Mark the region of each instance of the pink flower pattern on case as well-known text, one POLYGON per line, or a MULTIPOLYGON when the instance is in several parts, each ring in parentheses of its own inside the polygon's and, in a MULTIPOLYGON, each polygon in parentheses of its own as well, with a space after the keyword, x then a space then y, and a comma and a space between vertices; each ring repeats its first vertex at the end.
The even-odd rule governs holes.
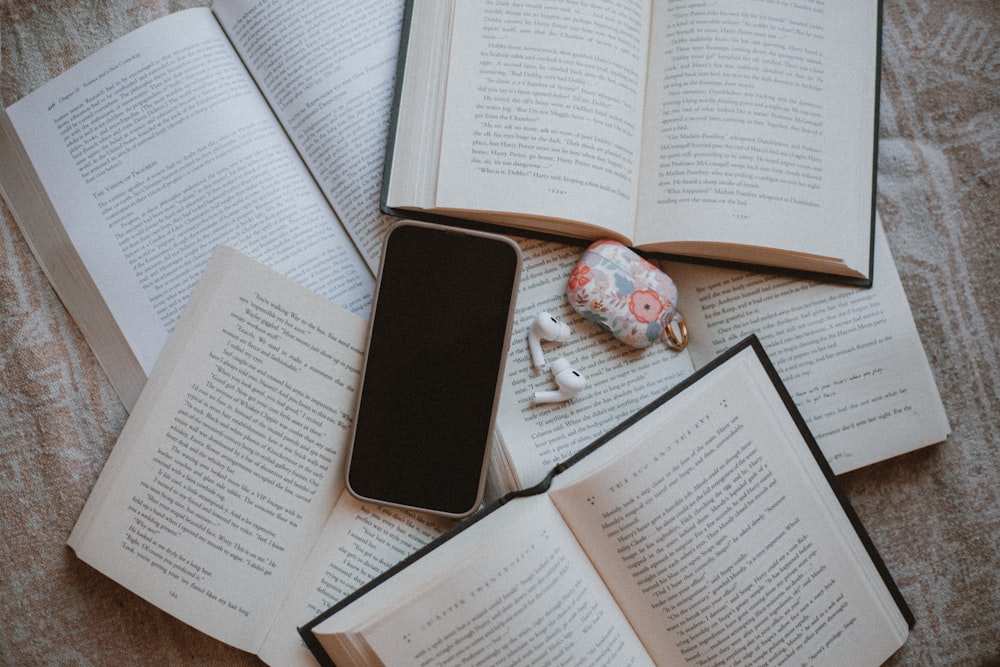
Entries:
POLYGON ((585 318, 610 331, 615 337, 632 346, 640 348, 648 347, 662 336, 676 315, 677 288, 669 276, 622 244, 611 240, 601 240, 589 246, 572 271, 567 283, 567 297, 572 307, 585 318))

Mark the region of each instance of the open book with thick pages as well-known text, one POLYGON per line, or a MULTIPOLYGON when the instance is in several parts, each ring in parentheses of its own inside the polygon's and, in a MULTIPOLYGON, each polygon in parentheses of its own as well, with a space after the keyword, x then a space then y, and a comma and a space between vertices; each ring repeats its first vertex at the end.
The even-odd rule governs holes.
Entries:
POLYGON ((270 665, 306 667, 314 662, 294 630, 452 525, 429 515, 359 502, 345 490, 346 445, 365 338, 365 321, 237 251, 221 246, 213 255, 107 461, 67 542, 79 558, 151 603, 214 638, 259 656, 270 665))
POLYGON ((234 246, 358 314, 368 314, 382 239, 392 220, 376 210, 402 9, 401 3, 310 0, 270 3, 220 0, 211 8, 188 9, 149 23, 109 44, 4 110, 0 120, 0 189, 41 266, 128 409, 133 405, 215 245, 234 246))
POLYGON ((483 514, 467 520, 299 630, 322 665, 462 664, 495 656, 509 664, 531 664, 546 656, 560 656, 569 662, 663 664, 696 659, 704 665, 747 664, 879 665, 903 644, 914 621, 910 611, 758 341, 751 336, 553 472, 540 486, 503 498, 483 514))
POLYGON ((879 0, 747 5, 739 0, 726 0, 709 5, 633 0, 553 6, 519 0, 504 3, 407 0, 382 195, 383 211, 415 217, 436 216, 589 239, 612 238, 644 250, 687 259, 803 273, 823 280, 870 285, 875 214, 881 8, 879 0))

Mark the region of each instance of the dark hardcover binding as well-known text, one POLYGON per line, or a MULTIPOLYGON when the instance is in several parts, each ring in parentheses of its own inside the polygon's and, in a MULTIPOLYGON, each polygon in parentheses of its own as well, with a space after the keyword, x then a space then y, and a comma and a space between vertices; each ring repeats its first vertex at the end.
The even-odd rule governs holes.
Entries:
POLYGON ((914 616, 885 563, 835 476, 829 464, 756 335, 750 335, 692 374, 571 457, 554 467, 542 481, 534 486, 510 493, 491 503, 472 516, 458 522, 454 527, 302 626, 298 628, 299 634, 318 662, 325 667, 336 667, 313 633, 313 628, 453 538, 477 522, 485 520, 494 512, 520 497, 542 494, 548 491, 555 476, 568 469, 597 449, 622 433, 668 401, 696 383, 726 361, 748 348, 752 348, 824 475, 906 622, 912 628, 915 623, 914 616))

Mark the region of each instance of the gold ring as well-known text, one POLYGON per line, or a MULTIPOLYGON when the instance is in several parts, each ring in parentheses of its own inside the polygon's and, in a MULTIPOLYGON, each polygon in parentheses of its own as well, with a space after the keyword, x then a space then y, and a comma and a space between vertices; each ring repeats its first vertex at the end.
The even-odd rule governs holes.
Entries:
POLYGON ((685 349, 688 343, 688 332, 685 320, 679 312, 675 312, 674 316, 666 328, 666 332, 668 340, 667 346, 676 351, 681 351, 685 349))

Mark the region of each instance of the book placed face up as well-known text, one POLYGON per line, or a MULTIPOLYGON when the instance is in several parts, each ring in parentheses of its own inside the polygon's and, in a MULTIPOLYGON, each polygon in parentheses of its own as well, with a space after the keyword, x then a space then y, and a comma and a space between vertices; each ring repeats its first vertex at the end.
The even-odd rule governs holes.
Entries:
POLYGON ((751 9, 739 0, 722 0, 711 7, 656 1, 582 3, 553 10, 531 3, 516 3, 518 9, 481 2, 446 3, 409 0, 383 190, 383 210, 401 215, 423 212, 588 239, 611 238, 652 252, 809 273, 839 282, 870 284, 877 130, 879 3, 868 1, 769 4, 751 9))
POLYGON ((313 621, 300 631, 319 659, 341 664, 464 664, 473 659, 499 664, 529 664, 555 656, 598 664, 678 664, 686 660, 708 665, 793 663, 875 665, 885 661, 905 640, 912 617, 843 495, 757 341, 751 337, 584 453, 554 478, 548 490, 510 500, 431 545, 413 559, 313 621))

